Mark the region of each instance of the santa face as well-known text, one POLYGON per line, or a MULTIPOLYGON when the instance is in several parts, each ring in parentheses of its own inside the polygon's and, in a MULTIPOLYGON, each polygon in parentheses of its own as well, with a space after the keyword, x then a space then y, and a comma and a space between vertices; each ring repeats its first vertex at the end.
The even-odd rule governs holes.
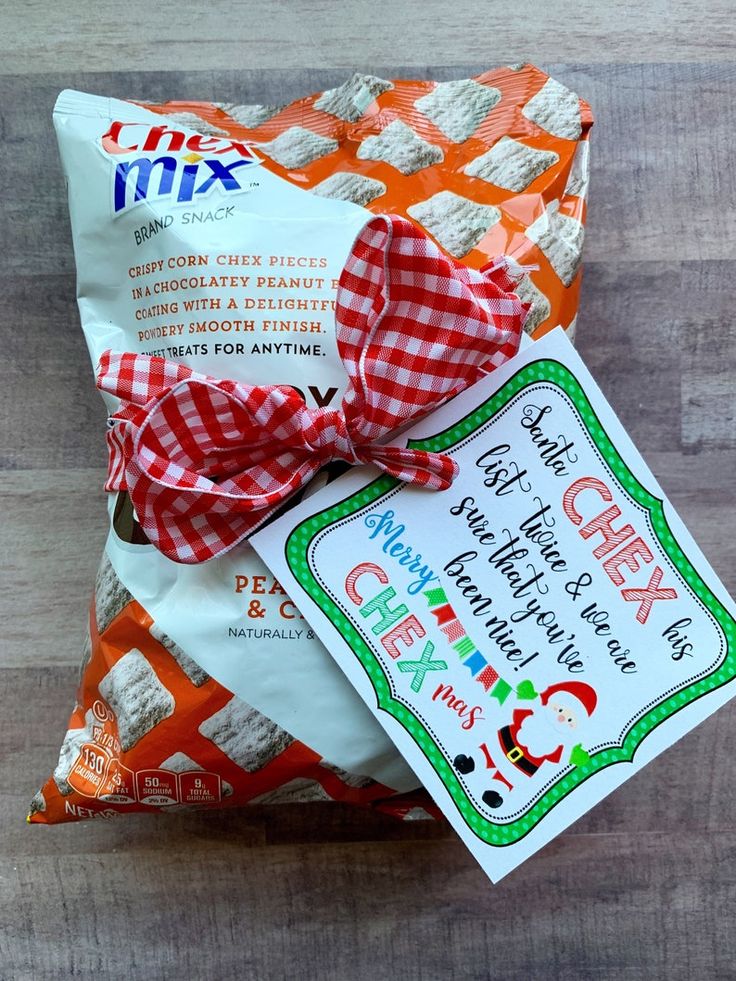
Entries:
POLYGON ((563 700, 558 700, 553 703, 548 704, 550 709, 556 718, 557 723, 562 727, 567 726, 572 730, 576 729, 578 724, 576 715, 572 709, 563 700))
POLYGON ((538 758, 553 754, 560 746, 565 747, 569 742, 577 721, 571 710, 567 710, 561 699, 547 705, 537 707, 532 715, 526 717, 522 722, 517 733, 517 740, 521 747, 526 749, 532 757, 538 758))

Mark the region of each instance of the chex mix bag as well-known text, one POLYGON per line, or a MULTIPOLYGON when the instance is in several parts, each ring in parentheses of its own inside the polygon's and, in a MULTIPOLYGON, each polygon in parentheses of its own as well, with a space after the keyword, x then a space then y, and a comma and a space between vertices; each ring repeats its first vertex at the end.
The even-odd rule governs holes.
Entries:
POLYGON ((449 486, 454 476, 450 458, 407 448, 396 434, 515 353, 523 330, 536 337, 559 325, 575 331, 587 194, 590 109, 575 93, 530 65, 515 65, 450 82, 391 80, 358 73, 340 86, 285 105, 126 102, 65 90, 53 115, 69 192, 80 314, 98 387, 107 407, 109 532, 92 599, 77 699, 54 772, 31 802, 30 823, 54 823, 136 811, 334 799, 379 808, 405 818, 425 817, 435 809, 414 775, 280 585, 247 544, 247 536, 271 516, 352 464, 369 463, 433 492, 449 486))

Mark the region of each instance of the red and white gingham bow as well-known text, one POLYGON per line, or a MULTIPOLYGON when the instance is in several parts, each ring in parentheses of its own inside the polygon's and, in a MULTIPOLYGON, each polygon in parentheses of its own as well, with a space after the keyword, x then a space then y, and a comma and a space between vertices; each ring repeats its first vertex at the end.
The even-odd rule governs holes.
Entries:
POLYGON ((309 409, 295 389, 284 386, 256 386, 213 378, 163 358, 107 351, 100 360, 96 385, 122 400, 111 419, 107 437, 110 459, 106 490, 128 490, 143 531, 165 556, 182 563, 198 563, 224 553, 257 529, 278 507, 332 459, 374 464, 397 478, 437 489, 448 488, 458 469, 451 457, 377 442, 406 423, 430 412, 516 352, 527 307, 511 291, 515 282, 503 258, 476 272, 449 258, 409 221, 395 216, 376 216, 360 231, 340 278, 336 299, 336 330, 339 353, 350 378, 340 409, 309 409))

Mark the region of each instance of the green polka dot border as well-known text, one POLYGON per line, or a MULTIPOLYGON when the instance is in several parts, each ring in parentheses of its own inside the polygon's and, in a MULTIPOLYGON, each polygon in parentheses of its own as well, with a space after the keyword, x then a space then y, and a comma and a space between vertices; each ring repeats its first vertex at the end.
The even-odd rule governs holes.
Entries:
POLYGON ((736 658, 734 652, 736 622, 703 581, 677 543, 667 521, 662 502, 643 487, 616 450, 578 381, 562 363, 543 359, 521 369, 499 392, 449 429, 428 439, 409 442, 412 447, 433 452, 446 451, 479 429, 510 403, 525 387, 540 383, 559 387, 573 403, 603 458, 628 495, 648 512, 654 534, 678 571, 719 625, 726 639, 725 658, 710 674, 653 706, 629 731, 622 745, 593 753, 588 762, 559 778, 522 816, 505 824, 497 824, 477 808, 426 727, 411 709, 393 697, 387 676, 382 666, 347 617, 320 585, 310 566, 309 553, 316 536, 376 502, 399 485, 399 481, 384 475, 347 499, 310 518, 294 529, 287 540, 285 553, 289 567, 300 584, 343 635, 370 678, 380 708, 390 714, 407 731, 434 768, 471 831, 484 842, 498 847, 515 843, 531 831, 552 808, 587 779, 614 763, 632 760, 642 740, 675 711, 736 678, 736 658))

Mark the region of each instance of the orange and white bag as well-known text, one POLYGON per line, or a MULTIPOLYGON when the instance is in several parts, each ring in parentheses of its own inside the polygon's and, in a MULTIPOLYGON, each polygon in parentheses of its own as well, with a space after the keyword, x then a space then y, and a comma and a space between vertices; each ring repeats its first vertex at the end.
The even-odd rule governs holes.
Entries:
MULTIPOLYGON (((313 408, 338 403, 347 381, 334 338, 335 287, 352 243, 372 212, 400 214, 423 228, 444 251, 476 269, 503 253, 527 269, 516 292, 532 307, 524 328, 536 337, 558 325, 575 329, 587 192, 590 109, 577 95, 532 66, 507 66, 454 82, 401 81, 356 74, 342 85, 285 106, 195 103, 137 104, 67 90, 58 97, 54 117, 69 194, 81 320, 94 367, 104 350, 157 354, 219 378, 296 387, 313 408)), ((109 532, 92 600, 79 690, 55 771, 32 801, 29 822, 48 823, 181 806, 222 806, 283 801, 344 800, 416 818, 432 807, 419 782, 279 584, 246 543, 203 565, 182 566, 164 557, 144 537, 126 493, 108 495, 109 532)), ((104 395, 110 414, 117 408, 115 398, 104 395)))

